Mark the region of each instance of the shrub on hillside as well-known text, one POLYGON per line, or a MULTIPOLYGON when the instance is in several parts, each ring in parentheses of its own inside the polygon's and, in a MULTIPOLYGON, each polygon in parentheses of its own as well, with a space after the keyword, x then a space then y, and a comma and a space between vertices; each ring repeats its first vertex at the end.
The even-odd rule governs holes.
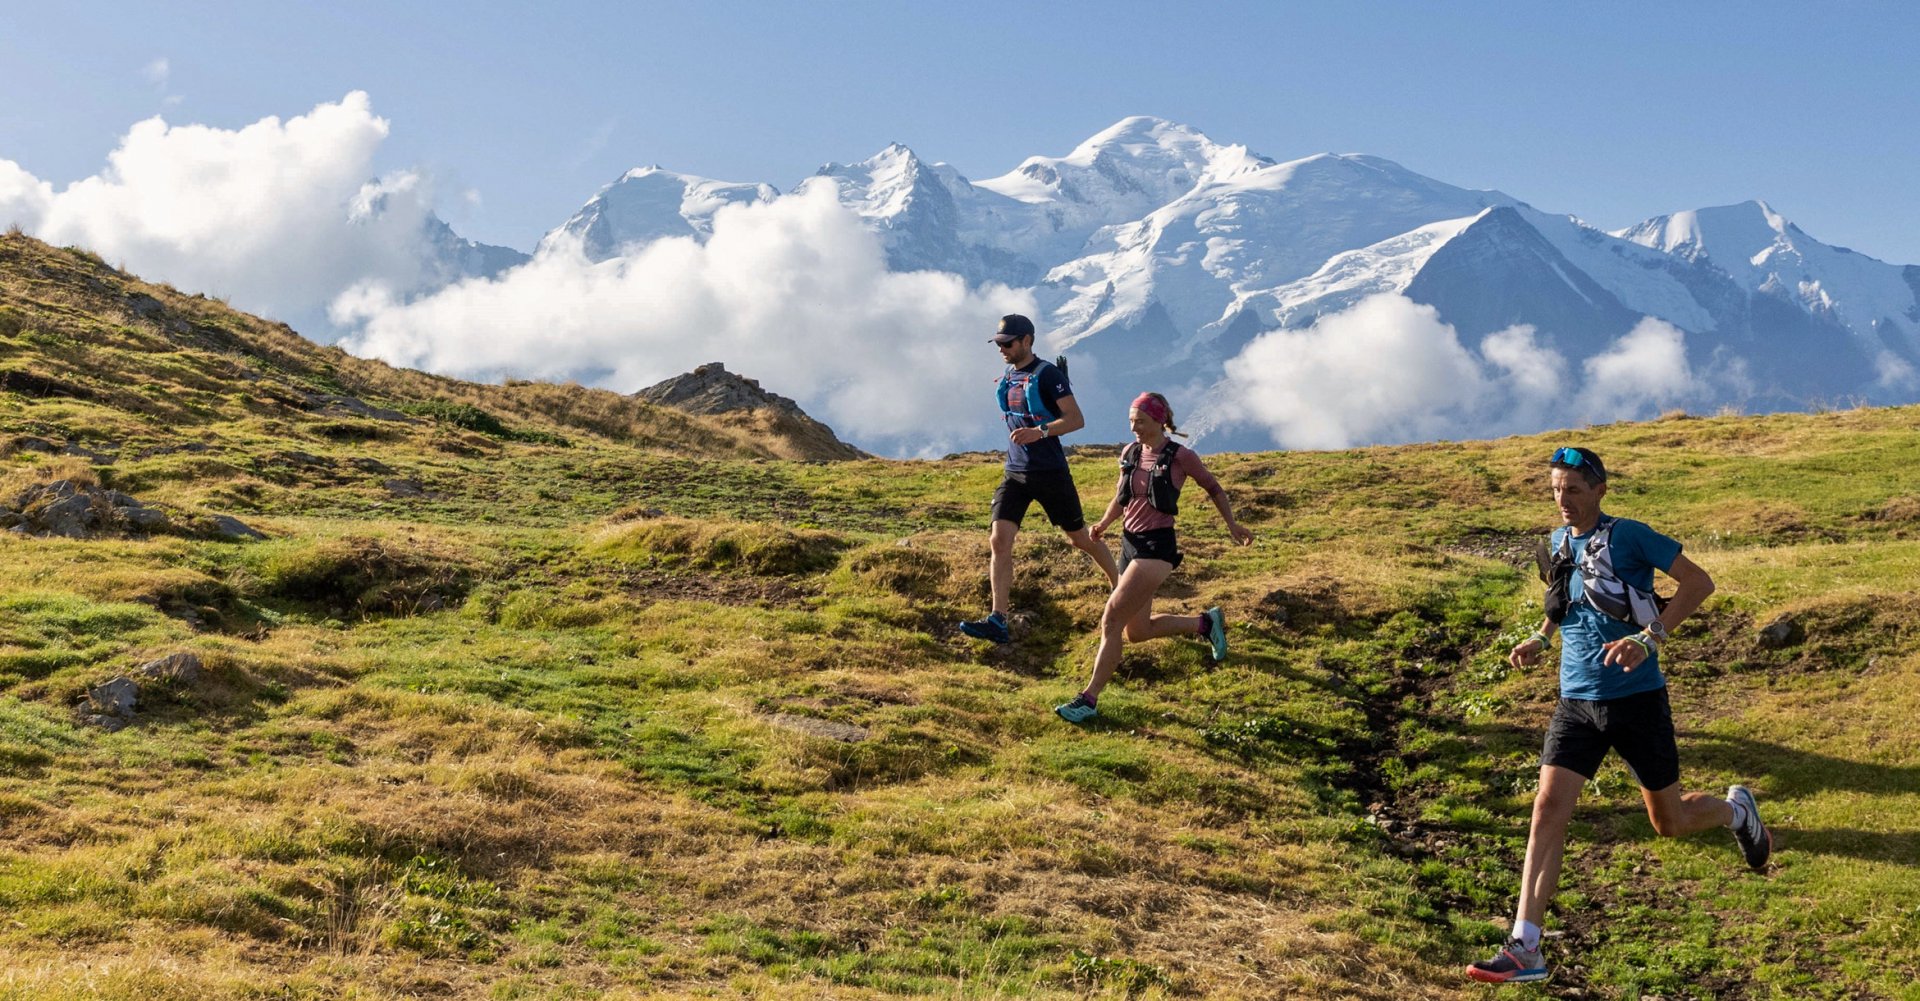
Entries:
POLYGON ((923 549, 904 547, 891 542, 870 547, 855 555, 849 562, 849 569, 855 578, 868 587, 906 597, 925 600, 938 597, 951 579, 952 567, 939 553, 923 549))
POLYGON ((404 614, 442 609, 464 596, 471 584, 474 571, 461 554, 416 542, 351 536, 337 539, 306 539, 259 547, 250 557, 250 579, 243 579, 238 588, 252 597, 296 603, 343 617, 404 614))
POLYGON ((570 447, 571 443, 563 437, 549 432, 510 428, 495 415, 472 404, 458 403, 444 399, 436 399, 425 402, 404 404, 400 407, 402 411, 502 440, 570 447))
POLYGON ((1873 519, 1888 522, 1920 522, 1920 496, 1905 495, 1889 499, 1879 508, 1868 516, 1873 519))
POLYGON ((622 560, 656 562, 699 569, 743 571, 758 575, 782 575, 814 573, 833 567, 847 544, 840 536, 823 531, 799 530, 763 523, 701 521, 664 517, 624 527, 603 539, 596 547, 602 552, 622 560))

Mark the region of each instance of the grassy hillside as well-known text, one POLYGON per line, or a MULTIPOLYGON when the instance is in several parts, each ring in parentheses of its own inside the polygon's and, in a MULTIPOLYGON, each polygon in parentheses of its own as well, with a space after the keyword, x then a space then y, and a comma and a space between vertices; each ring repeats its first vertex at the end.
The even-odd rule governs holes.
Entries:
MULTIPOLYGON (((1555 980, 1517 997, 1920 999, 1920 474, 1920 408, 1659 421, 1530 438, 1351 451, 1209 457, 1260 541, 1232 549, 1202 504, 1181 515, 1189 560, 1162 594, 1173 607, 1225 606, 1236 649, 1223 667, 1184 640, 1131 647, 1094 727, 1073 728, 1049 712, 1084 680, 1105 588, 1058 536, 1023 534, 1015 588, 1022 641, 1004 652, 962 638, 950 626, 985 605, 985 508, 999 471, 991 460, 810 463, 771 459, 749 439, 614 395, 544 386, 478 387, 356 360, 210 302, 139 284, 89 258, 13 236, 0 247, 0 507, 37 482, 91 478, 168 513, 168 530, 53 539, 0 532, 0 998, 1444 998, 1484 996, 1458 973, 1504 935, 1554 673, 1509 671, 1503 656, 1539 617, 1538 587, 1519 564, 1553 519, 1542 460, 1555 444, 1591 444, 1617 473, 1608 508, 1674 533, 1721 587, 1667 653, 1688 785, 1752 784, 1779 834, 1771 872, 1746 873, 1727 834, 1656 841, 1625 769, 1609 763, 1576 814, 1566 881, 1550 923, 1555 980), (77 721, 87 691, 152 659, 185 651, 205 665, 197 681, 145 682, 131 724, 115 733, 77 721), (232 542, 200 528, 214 515, 234 515, 269 538, 232 542), (1804 634, 1784 647, 1763 643, 1760 629, 1788 615, 1804 634)), ((1087 455, 1075 467, 1090 509, 1103 501, 1113 458, 1087 455)))

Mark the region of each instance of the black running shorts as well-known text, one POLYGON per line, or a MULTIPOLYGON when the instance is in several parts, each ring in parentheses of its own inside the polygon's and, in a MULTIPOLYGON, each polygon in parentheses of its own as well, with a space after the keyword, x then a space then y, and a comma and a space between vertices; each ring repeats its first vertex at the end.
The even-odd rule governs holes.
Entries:
POLYGON ((1020 526, 1030 504, 1037 500, 1052 524, 1069 533, 1077 531, 1085 526, 1085 518, 1070 469, 1047 470, 1007 471, 994 496, 992 506, 992 521, 1006 520, 1020 526))
POLYGON ((1619 698, 1596 701, 1560 698, 1547 732, 1540 763, 1569 769, 1591 781, 1609 749, 1617 750, 1643 788, 1656 791, 1677 783, 1679 776, 1677 745, 1667 690, 1663 688, 1619 698))
POLYGON ((1169 527, 1140 533, 1123 532, 1123 543, 1119 569, 1122 574, 1130 562, 1136 559, 1148 559, 1164 561, 1177 568, 1183 559, 1183 555, 1178 549, 1174 528, 1169 527))

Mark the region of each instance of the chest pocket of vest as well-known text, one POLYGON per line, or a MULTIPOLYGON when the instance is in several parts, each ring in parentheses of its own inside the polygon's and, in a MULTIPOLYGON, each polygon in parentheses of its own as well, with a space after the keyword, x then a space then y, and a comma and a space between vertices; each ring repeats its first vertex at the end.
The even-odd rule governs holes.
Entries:
MULTIPOLYGON (((1177 514, 1178 492, 1173 483, 1172 476, 1174 459, 1180 447, 1178 443, 1168 440, 1158 456, 1156 467, 1149 474, 1148 499, 1155 510, 1168 514, 1177 514)), ((1118 498, 1123 505, 1131 501, 1133 474, 1139 467, 1144 445, 1136 442, 1127 447, 1120 456, 1121 480, 1118 498)))
POLYGON ((1558 624, 1563 621, 1573 602, 1570 596, 1571 575, 1577 566, 1584 580, 1580 600, 1608 617, 1635 627, 1643 627, 1660 615, 1670 599, 1653 591, 1633 587, 1619 578, 1613 567, 1611 552, 1611 531, 1614 520, 1608 517, 1597 527, 1578 560, 1573 556, 1570 530, 1545 566, 1547 589, 1544 601, 1548 621, 1558 624))
POLYGON ((1032 372, 1009 371, 1001 376, 995 393, 1004 416, 1020 418, 1029 426, 1053 422, 1060 415, 1047 405, 1041 393, 1041 378, 1049 365, 1042 361, 1032 372), (1013 403, 1016 399, 1021 401, 1024 411, 1014 409, 1013 403))

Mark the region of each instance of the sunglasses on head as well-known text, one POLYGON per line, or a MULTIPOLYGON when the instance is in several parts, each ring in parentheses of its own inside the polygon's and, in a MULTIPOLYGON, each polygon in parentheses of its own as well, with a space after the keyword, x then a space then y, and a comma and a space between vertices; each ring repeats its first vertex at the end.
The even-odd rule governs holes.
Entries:
POLYGON ((1586 457, 1574 447, 1562 447, 1555 451, 1550 458, 1550 464, 1557 464, 1575 467, 1586 465, 1586 457))

